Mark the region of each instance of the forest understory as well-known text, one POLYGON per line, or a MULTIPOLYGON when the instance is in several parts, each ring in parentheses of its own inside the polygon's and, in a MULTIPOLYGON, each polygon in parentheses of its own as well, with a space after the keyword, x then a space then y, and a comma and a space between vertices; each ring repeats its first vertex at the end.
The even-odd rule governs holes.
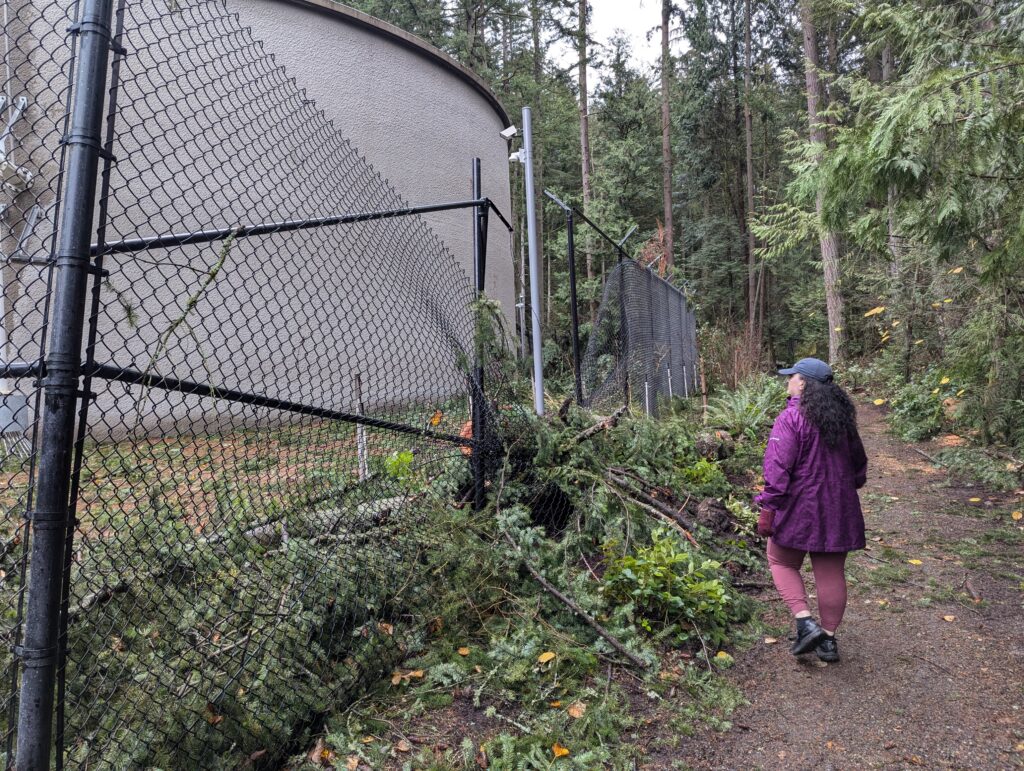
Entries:
POLYGON ((586 665, 588 647, 578 632, 565 627, 544 595, 510 600, 503 624, 506 657, 495 656, 495 639, 471 638, 472 622, 438 634, 428 649, 402 665, 357 703, 326 720, 325 733, 284 768, 408 769, 539 768, 688 769, 765 768, 1012 768, 1024 766, 1024 571, 1019 560, 1024 539, 1024 490, 989 491, 933 462, 942 445, 958 440, 946 434, 928 443, 907 444, 888 433, 883 407, 860 403, 860 428, 870 460, 868 484, 861 492, 868 529, 868 548, 850 557, 850 602, 839 634, 841 662, 827 665, 812 655, 794 658, 788 650, 792 625, 759 556, 751 574, 733 577, 733 585, 756 598, 756 611, 709 649, 701 637, 685 642, 649 638, 655 657, 644 671, 603 655, 586 665), (469 677, 445 679, 452 662, 472 662, 469 677), (517 666, 523 670, 498 691, 488 686, 517 666), (549 634, 541 647, 528 645, 539 629, 549 634))

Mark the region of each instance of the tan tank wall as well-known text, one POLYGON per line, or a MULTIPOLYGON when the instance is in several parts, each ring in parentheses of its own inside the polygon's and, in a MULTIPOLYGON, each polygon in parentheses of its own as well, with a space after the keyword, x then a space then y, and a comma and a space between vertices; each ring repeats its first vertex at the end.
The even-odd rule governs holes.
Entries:
MULTIPOLYGON (((175 326, 206 274, 221 259, 221 243, 108 257, 110 277, 103 287, 96 361, 343 410, 353 409, 352 375, 360 373, 368 406, 455 394, 464 389, 450 333, 439 320, 449 311, 430 299, 433 266, 426 263, 438 238, 470 277, 472 273, 470 210, 426 215, 426 240, 389 243, 385 225, 349 225, 346 258, 365 246, 366 259, 347 263, 346 275, 329 278, 331 235, 319 232, 237 241, 185 325, 175 326), (162 259, 186 270, 154 267, 162 259), (410 338, 424 351, 408 350, 410 338)), ((470 158, 482 158, 484 193, 509 214, 507 143, 498 135, 505 123, 485 93, 437 55, 382 31, 362 17, 315 4, 267 0, 228 0, 226 10, 239 16, 227 33, 254 38, 312 102, 308 114, 320 112, 410 206, 470 198, 470 158)), ((230 104, 195 105, 188 97, 189 61, 178 61, 163 38, 188 31, 190 3, 168 19, 165 0, 145 0, 129 7, 128 42, 131 53, 123 71, 108 241, 135 236, 380 208, 346 190, 322 190, 317 180, 333 180, 322 156, 299 157, 326 129, 296 125, 294 134, 265 147, 266 178, 251 176, 261 163, 224 153, 245 129, 244 113, 275 109, 256 97, 245 103, 242 85, 230 104), (274 189, 276 175, 303 181, 288 197, 274 189), (310 199, 308 211, 294 197, 305 189, 310 199)), ((98 397, 89 421, 96 439, 118 438, 130 431, 213 430, 225 421, 265 424, 267 414, 222 402, 96 382, 98 397)), ((9 358, 33 359, 44 286, 38 267, 5 270, 9 358)), ((492 215, 488 247, 487 292, 513 317, 513 267, 508 234, 492 215)), ((24 137, 25 154, 48 158, 57 153, 53 94, 46 94, 49 133, 24 137)), ((43 213, 26 251, 37 258, 45 255, 53 225, 51 196, 42 195, 43 213)), ((46 66, 59 71, 66 51, 57 49, 46 66)), ((364 174, 352 184, 372 192, 375 183, 364 174)), ((471 346, 463 327, 456 335, 464 351, 471 346)), ((7 215, 13 231, 17 212, 7 215)))

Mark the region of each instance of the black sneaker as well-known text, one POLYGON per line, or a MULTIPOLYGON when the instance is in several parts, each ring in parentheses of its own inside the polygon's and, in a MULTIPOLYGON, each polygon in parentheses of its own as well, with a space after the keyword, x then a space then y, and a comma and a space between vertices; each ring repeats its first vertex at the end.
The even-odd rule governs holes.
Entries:
POLYGON ((800 655, 814 650, 818 644, 826 635, 825 631, 821 628, 819 624, 810 617, 797 619, 797 635, 796 640, 791 648, 792 655, 800 655))
POLYGON ((828 636, 826 635, 818 644, 815 650, 817 656, 821 661, 830 662, 837 662, 840 660, 837 642, 834 636, 828 636))

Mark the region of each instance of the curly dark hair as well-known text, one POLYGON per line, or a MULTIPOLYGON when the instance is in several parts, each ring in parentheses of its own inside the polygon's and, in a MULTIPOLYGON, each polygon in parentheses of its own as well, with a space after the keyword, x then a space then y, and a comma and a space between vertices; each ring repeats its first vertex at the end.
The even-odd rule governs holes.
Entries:
POLYGON ((834 448, 843 437, 848 437, 856 434, 857 430, 855 406, 845 391, 831 380, 824 383, 806 376, 799 406, 802 414, 814 425, 818 428, 824 440, 829 447, 834 448))

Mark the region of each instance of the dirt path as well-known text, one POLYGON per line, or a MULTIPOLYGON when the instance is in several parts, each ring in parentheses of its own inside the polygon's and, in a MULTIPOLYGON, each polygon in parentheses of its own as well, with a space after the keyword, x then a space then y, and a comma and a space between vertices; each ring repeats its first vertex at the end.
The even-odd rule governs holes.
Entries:
POLYGON ((739 656, 730 676, 751 704, 734 713, 730 732, 704 731, 681 745, 675 767, 702 769, 1022 768, 1024 759, 1024 532, 1010 514, 1024 505, 1022 494, 989 495, 977 488, 957 486, 912 448, 887 436, 881 410, 869 405, 859 408, 862 434, 872 464, 863 494, 870 548, 850 558, 851 591, 847 613, 838 636, 842 662, 826 666, 813 655, 795 658, 787 650, 788 617, 782 604, 773 602, 772 619, 780 631, 778 644, 760 643, 739 656))

